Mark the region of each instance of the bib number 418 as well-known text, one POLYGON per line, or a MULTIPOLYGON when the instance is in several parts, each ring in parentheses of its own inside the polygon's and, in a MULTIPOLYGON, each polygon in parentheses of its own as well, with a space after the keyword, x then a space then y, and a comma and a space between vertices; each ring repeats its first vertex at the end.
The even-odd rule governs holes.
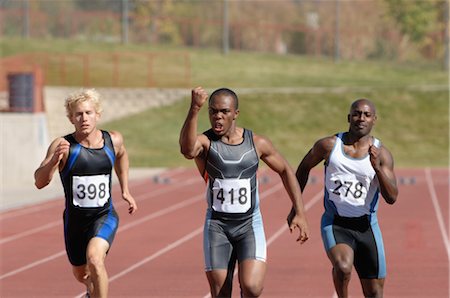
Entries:
POLYGON ((250 183, 250 179, 222 179, 216 178, 213 184, 212 191, 213 197, 212 208, 216 211, 220 212, 233 213, 244 213, 250 209, 251 205, 251 201, 250 197, 251 193, 250 183))
MULTIPOLYGON (((216 199, 220 201, 222 205, 223 204, 227 198, 226 197, 230 200, 230 204, 235 204, 235 189, 230 189, 227 193, 225 197, 224 193, 224 189, 221 188, 218 193, 216 199)), ((244 205, 247 201, 247 189, 245 188, 239 188, 237 191, 237 200, 239 204, 244 205)))

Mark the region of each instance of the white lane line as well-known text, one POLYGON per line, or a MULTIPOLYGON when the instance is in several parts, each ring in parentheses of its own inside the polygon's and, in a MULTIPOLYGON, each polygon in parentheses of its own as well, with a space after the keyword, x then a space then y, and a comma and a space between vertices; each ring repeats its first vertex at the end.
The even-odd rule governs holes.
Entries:
MULTIPOLYGON (((22 207, 22 209, 10 211, 5 211, 8 213, 2 214, 0 214, 0 220, 3 220, 31 213, 49 209, 58 207, 63 206, 56 198, 55 200, 50 203, 48 202, 43 202, 43 203, 36 206, 30 207, 22 207)), ((60 195, 62 196, 57 196, 55 197, 59 197, 63 198, 63 194, 60 195)))
POLYGON ((425 168, 425 173, 428 189, 430 193, 433 205, 435 211, 439 226, 442 238, 446 249, 447 255, 448 278, 448 291, 450 294, 450 247, 448 233, 445 229, 444 218, 443 220, 442 210, 439 204, 438 198, 435 190, 431 172, 430 168, 425 168))
POLYGON ((10 276, 20 273, 29 269, 37 266, 50 261, 57 258, 65 255, 65 251, 61 251, 57 253, 50 256, 37 261, 17 269, 4 274, 0 276, 0 280, 1 280, 10 276))
MULTIPOLYGON (((64 195, 62 190, 60 195, 55 196, 55 199, 55 200, 43 202, 35 206, 25 207, 19 209, 11 210, 7 210, 0 213, 0 220, 3 220, 31 213, 53 208, 60 207, 65 207, 60 202, 61 200, 56 199, 57 198, 64 200, 64 195)), ((164 172, 157 175, 162 176, 167 177, 171 179, 184 169, 182 168, 178 168, 169 172, 164 172)), ((136 182, 139 186, 146 183, 140 181, 140 180, 145 178, 140 178, 129 182, 139 181, 136 182)), ((117 183, 113 186, 119 187, 117 183)), ((152 176, 148 177, 152 179, 152 176)), ((192 178, 188 180, 193 180, 192 178)), ((200 180, 196 179, 198 181, 200 180)), ((183 182, 184 183, 187 181, 183 182)))
MULTIPOLYGON (((186 242, 195 237, 203 232, 204 227, 201 226, 187 235, 181 238, 176 241, 171 243, 164 248, 134 264, 113 276, 108 280, 111 282, 125 275, 138 268, 151 261, 164 254, 186 242)), ((279 182, 277 185, 261 194, 261 198, 269 195, 277 191, 281 188, 281 184, 279 182)), ((203 195, 199 195, 191 199, 191 201, 196 201, 205 196, 203 195)), ((82 292, 75 296, 76 298, 80 298, 84 296, 86 292, 82 292)), ((159 215, 169 213, 164 210, 161 210, 159 215)), ((127 227, 121 230, 127 229, 131 227, 133 223, 130 223, 127 227)), ((177 205, 186 205, 183 202, 177 205)), ((166 209, 171 209, 170 207, 166 209)))
MULTIPOLYGON (((430 170, 429 168, 425 168, 425 173, 427 184, 427 186, 431 196, 431 198, 438 222, 443 241, 446 248, 448 260, 449 260, 449 271, 450 269, 450 248, 449 241, 446 230, 445 229, 444 221, 442 215, 442 210, 439 204, 435 190, 430 170)), ((333 296, 333 298, 337 298, 338 297, 336 293, 336 291, 333 296)), ((450 270, 449 272, 449 288, 450 286, 450 270)))
POLYGON ((439 226, 442 238, 446 249, 447 255, 448 260, 450 261, 450 245, 448 235, 446 230, 442 213, 442 210, 439 204, 438 198, 436 194, 430 169, 429 168, 425 168, 425 174, 428 188, 436 215, 436 216, 439 226))
MULTIPOLYGON (((32 229, 4 238, 0 240, 0 245, 5 243, 25 237, 48 229, 62 225, 62 220, 57 220, 59 221, 54 221, 37 228, 32 229)), ((144 194, 136 196, 135 198, 137 201, 139 203, 143 201, 154 197, 155 196, 171 191, 179 187, 194 183, 199 181, 199 179, 193 179, 191 178, 169 188, 163 188, 153 192, 149 194, 144 194)), ((122 200, 115 204, 115 208, 125 204, 127 204, 123 200, 122 200)))
MULTIPOLYGON (((179 246, 190 240, 203 232, 203 225, 195 230, 183 237, 174 242, 171 243, 164 248, 159 250, 155 253, 130 266, 124 270, 110 277, 109 280, 110 283, 136 269, 153 260, 174 249, 179 246)), ((85 297, 85 290, 74 297, 79 298, 85 297)))
MULTIPOLYGON (((152 213, 142 219, 138 220, 138 224, 140 224, 151 219, 159 217, 168 213, 179 209, 202 200, 203 196, 198 195, 177 204, 171 206, 152 213)), ((0 280, 5 278, 19 273, 37 266, 54 259, 61 256, 65 255, 65 250, 56 253, 52 255, 17 269, 4 274, 0 276, 0 280)), ((118 229, 117 233, 129 229, 129 226, 136 226, 135 222, 131 222, 118 229)))
MULTIPOLYGON (((273 243, 276 239, 284 233, 288 231, 287 224, 285 223, 269 238, 267 242, 267 246, 268 246, 273 243)), ((308 210, 316 203, 323 198, 323 193, 321 192, 319 192, 310 200, 304 205, 305 212, 308 210)))
POLYGON ((61 226, 62 224, 61 220, 57 220, 33 229, 28 230, 2 239, 0 240, 0 244, 3 244, 9 242, 28 236, 57 226, 61 226))
POLYGON ((182 208, 203 200, 204 200, 204 195, 198 195, 191 198, 178 203, 171 206, 157 211, 148 215, 137 220, 135 220, 127 224, 122 227, 119 227, 118 232, 127 230, 133 227, 152 219, 162 216, 171 212, 182 208))
POLYGON ((184 243, 201 234, 203 230, 203 225, 195 230, 183 237, 174 242, 171 243, 164 248, 134 264, 131 266, 112 276, 109 280, 111 282, 121 277, 138 268, 164 254, 170 251, 184 243))
MULTIPOLYGON (((287 224, 283 224, 267 241, 267 247, 268 247, 278 238, 289 229, 285 228, 287 224)), ((322 191, 318 193, 310 200, 304 206, 305 212, 308 210, 315 204, 322 199, 323 195, 322 191)), ((203 296, 203 298, 211 298, 211 295, 212 294, 208 293, 203 296)), ((239 270, 235 269, 234 274, 234 276, 236 276, 239 270)))

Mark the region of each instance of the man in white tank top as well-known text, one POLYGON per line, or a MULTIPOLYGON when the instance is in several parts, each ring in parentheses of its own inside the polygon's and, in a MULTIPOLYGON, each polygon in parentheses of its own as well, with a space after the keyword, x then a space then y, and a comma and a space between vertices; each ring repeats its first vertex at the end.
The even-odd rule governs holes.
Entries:
POLYGON ((388 149, 382 145, 379 140, 370 135, 377 118, 374 104, 366 99, 358 99, 351 105, 350 112, 348 116, 349 128, 348 132, 341 133, 318 140, 303 159, 298 168, 296 173, 302 192, 306 186, 310 170, 323 160, 325 161, 325 183, 324 201, 325 211, 322 217, 321 226, 322 239, 329 258, 333 267, 332 274, 336 292, 339 297, 348 297, 348 287, 353 265, 359 276, 365 297, 382 297, 386 268, 383 242, 377 218, 378 197, 380 192, 387 204, 394 204, 398 195, 393 158, 388 149))

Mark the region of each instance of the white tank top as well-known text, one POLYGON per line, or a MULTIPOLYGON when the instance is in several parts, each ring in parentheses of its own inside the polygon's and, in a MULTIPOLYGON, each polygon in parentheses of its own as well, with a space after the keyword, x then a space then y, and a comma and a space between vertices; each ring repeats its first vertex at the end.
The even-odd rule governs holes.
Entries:
MULTIPOLYGON (((378 206, 379 188, 379 184, 374 170, 371 164, 369 154, 362 158, 354 158, 345 154, 342 139, 344 133, 338 133, 335 145, 330 155, 325 168, 325 200, 328 200, 325 205, 327 209, 335 209, 326 211, 336 213, 340 216, 349 217, 358 217, 376 212, 378 206)), ((374 137, 374 146, 380 147, 380 141, 374 137)))

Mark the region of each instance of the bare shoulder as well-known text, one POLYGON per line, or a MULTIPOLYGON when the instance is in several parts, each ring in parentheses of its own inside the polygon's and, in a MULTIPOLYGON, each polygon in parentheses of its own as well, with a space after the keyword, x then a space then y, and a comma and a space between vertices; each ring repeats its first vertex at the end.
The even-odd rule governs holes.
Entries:
POLYGON ((111 130, 113 131, 109 131, 109 133, 111 137, 114 140, 112 141, 117 140, 123 140, 123 137, 121 133, 117 131, 111 130))
POLYGON ((208 149, 211 141, 210 140, 210 136, 207 135, 207 133, 198 133, 196 137, 196 147, 199 146, 201 147, 200 151, 203 151, 208 149))
POLYGON ((208 137, 205 134, 201 133, 203 134, 198 134, 197 137, 198 141, 204 146, 209 146, 210 141, 208 137))
POLYGON ((208 136, 202 133, 197 135, 197 139, 198 149, 196 156, 196 159, 204 160, 205 159, 210 146, 211 141, 208 137, 208 136))
POLYGON ((60 143, 62 142, 60 141, 64 141, 67 140, 63 137, 58 137, 54 139, 51 143, 51 145, 56 144, 56 145, 60 143))
POLYGON ((68 142, 64 137, 58 137, 54 139, 51 143, 49 147, 50 151, 52 149, 55 149, 61 142, 65 142, 69 143, 68 142))
POLYGON ((253 140, 255 144, 256 145, 260 144, 265 145, 263 144, 271 143, 271 141, 266 137, 261 135, 255 134, 253 134, 253 140))
POLYGON ((336 137, 337 136, 333 135, 332 136, 328 136, 317 140, 308 154, 313 156, 316 158, 324 159, 328 159, 329 156, 335 145, 336 141, 336 137))
POLYGON ((256 134, 253 134, 253 141, 258 152, 260 156, 263 155, 269 154, 272 152, 276 151, 276 150, 273 144, 270 139, 264 136, 256 134))
POLYGON ((393 166, 394 161, 392 153, 389 150, 389 149, 382 144, 380 148, 381 155, 380 153, 380 155, 382 164, 386 165, 393 166))
POLYGON ((336 141, 336 136, 334 135, 330 136, 328 136, 320 139, 316 141, 315 145, 314 143, 314 148, 320 149, 324 151, 329 152, 332 150, 335 145, 336 141))
POLYGON ((124 141, 123 142, 123 137, 121 133, 117 131, 109 131, 109 133, 111 137, 112 142, 115 148, 116 147, 120 147, 122 146, 124 141))

